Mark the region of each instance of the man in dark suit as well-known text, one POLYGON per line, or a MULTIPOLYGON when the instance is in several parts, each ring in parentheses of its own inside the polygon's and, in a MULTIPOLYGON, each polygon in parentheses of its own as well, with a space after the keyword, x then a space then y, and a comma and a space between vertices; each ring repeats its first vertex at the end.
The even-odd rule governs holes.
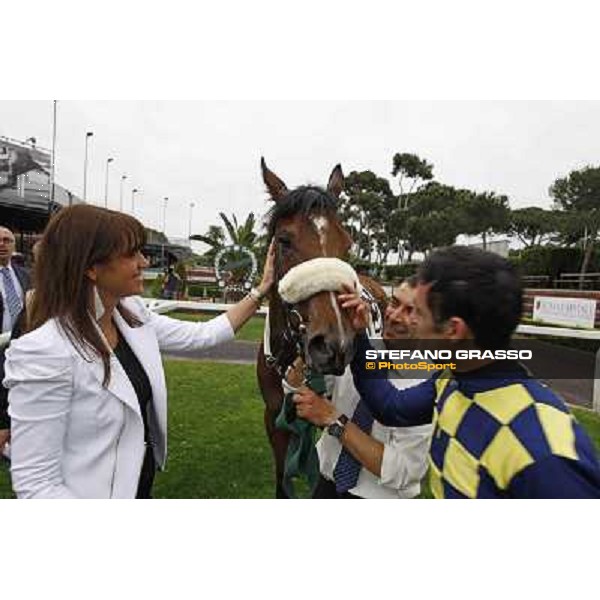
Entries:
POLYGON ((15 238, 13 233, 7 228, 0 226, 0 457, 10 439, 10 422, 7 411, 8 407, 8 392, 1 384, 4 374, 5 349, 12 330, 18 323, 25 306, 25 295, 30 286, 30 280, 29 273, 23 268, 10 263, 15 250, 15 238))

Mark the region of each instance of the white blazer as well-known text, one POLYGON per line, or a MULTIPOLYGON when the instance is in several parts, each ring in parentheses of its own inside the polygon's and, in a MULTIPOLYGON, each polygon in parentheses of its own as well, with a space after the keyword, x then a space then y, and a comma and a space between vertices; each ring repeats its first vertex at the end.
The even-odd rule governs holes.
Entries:
MULTIPOLYGON (((111 355, 111 380, 105 389, 102 385, 104 370, 100 357, 82 357, 53 319, 37 329, 12 342, 6 354, 4 385, 9 389, 9 413, 11 417, 11 470, 13 489, 19 498, 135 498, 145 450, 143 422, 136 393, 117 358, 111 355)), ((146 370, 152 389, 152 408, 149 412, 149 426, 157 464, 163 467, 166 457, 167 405, 166 385, 160 351, 194 352, 233 339, 234 332, 225 314, 207 322, 189 323, 153 313, 146 308, 139 297, 123 299, 123 304, 143 322, 141 326, 132 329, 115 310, 115 321, 123 336, 146 370)))

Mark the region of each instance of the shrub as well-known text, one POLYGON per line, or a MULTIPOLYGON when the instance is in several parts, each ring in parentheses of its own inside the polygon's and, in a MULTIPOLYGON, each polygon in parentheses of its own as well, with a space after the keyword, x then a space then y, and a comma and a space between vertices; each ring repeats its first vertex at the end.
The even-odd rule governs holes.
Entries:
MULTIPOLYGON (((555 279, 562 273, 577 273, 580 269, 583 257, 582 248, 569 248, 554 246, 535 246, 509 254, 509 261, 517 267, 522 275, 545 275, 555 279)), ((598 272, 600 268, 600 252, 596 251, 592 257, 588 268, 588 272, 598 272)))
POLYGON ((411 276, 416 273, 419 265, 416 263, 408 263, 400 265, 387 265, 384 267, 386 278, 385 276, 386 281, 396 281, 404 279, 411 276))
POLYGON ((193 283, 189 283, 187 287, 187 293, 188 297, 193 297, 200 298, 205 297, 216 298, 222 296, 222 290, 217 285, 211 284, 193 283))

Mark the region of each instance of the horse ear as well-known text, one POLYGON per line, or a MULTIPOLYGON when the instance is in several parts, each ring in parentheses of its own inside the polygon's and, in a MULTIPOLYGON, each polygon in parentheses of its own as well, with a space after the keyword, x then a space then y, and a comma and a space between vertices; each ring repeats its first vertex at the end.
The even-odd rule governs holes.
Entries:
POLYGON ((263 180, 272 199, 276 201, 280 200, 284 194, 288 191, 287 187, 284 182, 267 167, 264 157, 261 157, 261 165, 263 180))
POLYGON ((329 180, 327 187, 327 191, 338 199, 343 189, 344 183, 344 177, 342 169, 340 164, 336 165, 331 174, 329 180))

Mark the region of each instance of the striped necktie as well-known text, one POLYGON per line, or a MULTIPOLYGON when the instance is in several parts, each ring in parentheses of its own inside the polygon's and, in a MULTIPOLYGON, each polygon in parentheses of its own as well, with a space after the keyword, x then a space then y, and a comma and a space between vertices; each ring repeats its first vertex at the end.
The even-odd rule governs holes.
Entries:
POLYGON ((11 327, 14 325, 20 312, 21 312, 22 306, 21 300, 15 288, 11 274, 8 266, 0 269, 2 273, 5 295, 6 306, 11 317, 11 327))
MULTIPOLYGON (((343 447, 333 473, 337 494, 342 494, 356 486, 362 466, 356 459, 343 447)), ((364 402, 360 400, 356 407, 351 421, 358 426, 364 433, 370 434, 374 420, 369 410, 364 402)))

